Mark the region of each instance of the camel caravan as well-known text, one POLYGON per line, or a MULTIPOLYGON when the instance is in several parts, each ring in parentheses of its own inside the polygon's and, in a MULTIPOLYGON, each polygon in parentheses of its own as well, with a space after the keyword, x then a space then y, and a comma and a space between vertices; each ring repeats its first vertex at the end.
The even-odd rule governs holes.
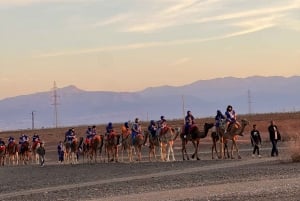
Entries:
MULTIPOLYGON (((158 121, 151 120, 149 125, 146 129, 142 129, 141 124, 137 117, 133 123, 125 122, 119 133, 113 126, 110 121, 106 127, 106 131, 103 135, 96 131, 96 126, 88 127, 84 137, 78 137, 73 127, 65 133, 64 139, 59 144, 57 148, 60 163, 67 164, 87 163, 110 162, 129 162, 142 161, 142 149, 148 149, 148 161, 175 161, 174 144, 178 138, 181 143, 181 148, 182 160, 188 160, 193 159, 200 160, 198 152, 201 140, 207 137, 209 133, 212 140, 211 158, 215 160, 215 153, 218 159, 234 158, 234 149, 239 160, 241 158, 237 144, 237 136, 242 136, 245 128, 250 123, 244 119, 239 122, 235 120, 231 123, 222 115, 218 118, 219 110, 214 123, 204 123, 203 127, 199 126, 195 123, 193 115, 188 110, 183 127, 172 128, 163 117, 158 121), (187 147, 190 141, 193 146, 193 152, 190 157, 187 151, 187 147), (231 141, 231 151, 228 150, 228 142, 231 141), (119 153, 122 155, 119 160, 119 153)), ((37 151, 41 143, 39 136, 35 134, 31 143, 27 135, 23 134, 20 138, 18 145, 11 136, 6 146, 2 139, 0 139, 0 165, 38 164, 39 158, 37 151)))

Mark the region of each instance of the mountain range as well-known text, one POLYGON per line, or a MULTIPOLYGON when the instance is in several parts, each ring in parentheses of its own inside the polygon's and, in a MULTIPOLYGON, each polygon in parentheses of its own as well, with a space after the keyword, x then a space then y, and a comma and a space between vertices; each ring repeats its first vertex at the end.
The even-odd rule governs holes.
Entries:
POLYGON ((0 100, 0 130, 10 130, 31 128, 34 121, 34 128, 49 127, 53 127, 56 121, 55 114, 57 114, 58 125, 63 126, 100 124, 110 122, 121 122, 132 120, 136 117, 142 120, 158 120, 162 114, 167 119, 181 119, 189 109, 195 117, 209 117, 215 115, 217 108, 224 112, 227 106, 231 104, 238 114, 279 112, 296 111, 300 109, 300 95, 299 91, 300 81, 300 76, 287 77, 275 76, 266 77, 258 76, 251 76, 253 77, 241 78, 229 77, 206 80, 201 80, 182 86, 170 86, 150 87, 141 91, 133 92, 86 91, 79 89, 73 85, 56 89, 57 99, 57 113, 54 112, 54 102, 53 97, 54 91, 41 92, 33 94, 12 97, 0 100))

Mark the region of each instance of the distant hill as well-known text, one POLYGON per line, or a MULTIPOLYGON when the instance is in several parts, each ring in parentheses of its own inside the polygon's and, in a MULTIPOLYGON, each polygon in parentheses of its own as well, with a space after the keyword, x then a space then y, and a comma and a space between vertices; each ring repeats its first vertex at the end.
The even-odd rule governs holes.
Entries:
MULTIPOLYGON (((200 80, 196 82, 182 86, 177 87, 171 86, 151 87, 141 91, 133 92, 86 91, 79 89, 75 86, 64 87, 57 90, 58 98, 58 121, 60 126, 63 126, 113 122, 123 122, 138 117, 143 120, 158 119, 162 114, 168 119, 176 119, 183 118, 183 101, 185 110, 191 110, 195 117, 201 117, 214 116, 217 109, 224 111, 228 104, 232 104, 238 114, 276 112, 293 111, 300 110, 300 95, 299 91, 300 81, 300 76, 288 77, 270 77, 252 76, 254 77, 242 78, 227 77, 208 80, 200 80)), ((0 129, 5 130, 31 128, 32 118, 31 114, 34 110, 34 120, 36 128, 47 127, 52 127, 54 122, 53 91, 37 93, 9 98, 0 100, 0 129)))

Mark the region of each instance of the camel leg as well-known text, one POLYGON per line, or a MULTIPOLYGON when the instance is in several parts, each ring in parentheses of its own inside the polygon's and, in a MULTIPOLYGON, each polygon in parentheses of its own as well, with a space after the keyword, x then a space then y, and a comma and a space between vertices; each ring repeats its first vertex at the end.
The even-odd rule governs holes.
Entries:
POLYGON ((224 139, 222 136, 220 139, 220 154, 219 158, 222 159, 224 159, 224 139))
POLYGON ((167 153, 166 161, 170 161, 169 156, 170 156, 171 148, 169 144, 168 148, 167 153))
POLYGON ((234 139, 234 146, 236 150, 238 158, 239 159, 241 159, 241 157, 239 153, 239 151, 236 141, 234 139))
POLYGON ((176 161, 174 154, 173 146, 173 142, 171 143, 170 144, 170 150, 172 154, 172 160, 175 161, 176 161))
POLYGON ((184 161, 185 159, 185 154, 187 158, 188 161, 189 159, 189 157, 186 150, 186 145, 187 143, 184 139, 182 142, 182 156, 184 161))

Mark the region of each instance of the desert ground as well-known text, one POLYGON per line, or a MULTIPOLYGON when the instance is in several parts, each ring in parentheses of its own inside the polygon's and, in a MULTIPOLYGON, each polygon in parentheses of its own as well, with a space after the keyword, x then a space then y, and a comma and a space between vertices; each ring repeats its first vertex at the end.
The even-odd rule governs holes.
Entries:
MULTIPOLYGON (((289 200, 298 201, 300 197, 300 163, 291 161, 291 153, 299 153, 299 141, 300 113, 283 113, 281 114, 274 114, 243 116, 239 117, 249 119, 251 123, 245 131, 243 137, 239 137, 238 142, 242 159, 211 159, 211 140, 209 135, 201 141, 199 151, 200 160, 182 160, 180 139, 176 140, 174 147, 176 161, 166 162, 157 161, 149 163, 148 156, 148 145, 142 148, 142 161, 129 163, 126 156, 123 162, 101 162, 89 164, 82 162, 81 157, 78 164, 59 164, 56 149, 57 144, 67 128, 1 132, 0 136, 5 139, 11 135, 16 137, 25 132, 30 136, 34 133, 38 133, 45 142, 46 150, 46 163, 44 167, 34 164, 13 166, 8 164, 0 168, 1 185, 0 190, 0 200, 52 200, 123 200, 181 200, 185 201, 196 200, 230 200, 269 201, 289 200), (271 145, 268 139, 267 129, 270 119, 274 120, 278 126, 284 138, 279 144, 279 157, 270 157, 271 145), (249 134, 253 124, 257 124, 263 139, 261 150, 261 158, 253 157, 249 134)), ((79 126, 75 128, 79 135, 83 135, 87 126, 79 126)), ((199 126, 204 122, 211 122, 212 118, 196 119, 199 126)), ((169 121, 170 126, 181 126, 180 120, 169 121)), ((192 144, 188 142, 188 153, 191 154, 193 150, 192 144)), ((103 126, 97 125, 98 131, 102 132, 103 126)))

